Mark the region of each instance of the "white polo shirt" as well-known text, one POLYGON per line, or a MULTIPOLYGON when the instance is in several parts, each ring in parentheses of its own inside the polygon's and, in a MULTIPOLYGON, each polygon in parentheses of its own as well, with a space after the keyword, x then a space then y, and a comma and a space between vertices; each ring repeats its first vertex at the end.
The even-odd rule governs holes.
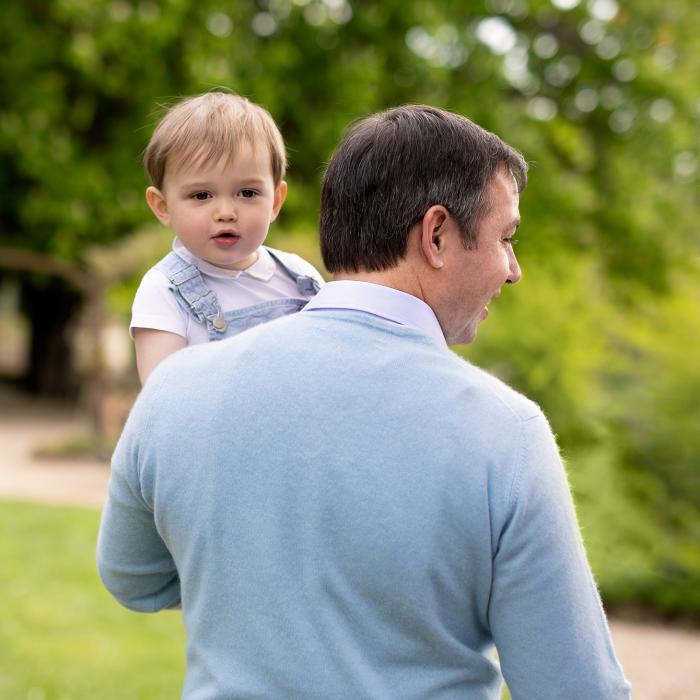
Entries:
MULTIPOLYGON (((210 264, 193 255, 175 237, 173 251, 196 266, 199 270, 205 285, 215 293, 223 312, 234 311, 266 301, 300 296, 296 283, 275 261, 265 248, 259 247, 257 261, 246 270, 227 270, 210 264)), ((154 267, 145 274, 136 293, 132 307, 130 333, 133 338, 133 328, 147 328, 171 332, 186 338, 188 344, 207 343, 209 339, 205 325, 198 322, 181 307, 170 288, 170 283, 164 273, 154 267)), ((323 279, 317 270, 309 263, 295 255, 301 270, 323 285, 323 279)))

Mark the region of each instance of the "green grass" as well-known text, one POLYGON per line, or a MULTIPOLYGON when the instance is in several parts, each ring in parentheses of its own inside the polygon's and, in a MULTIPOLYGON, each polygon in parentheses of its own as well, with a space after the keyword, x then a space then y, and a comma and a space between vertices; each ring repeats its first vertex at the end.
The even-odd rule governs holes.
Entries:
MULTIPOLYGON (((0 501, 0 599, 4 604, 0 619, 0 699, 5 700, 169 700, 180 697, 184 667, 184 636, 179 613, 167 612, 151 615, 133 613, 119 606, 104 589, 96 573, 94 554, 100 514, 96 510, 25 504, 0 501)), ((504 688, 503 700, 510 698, 504 688)))
POLYGON ((0 502, 0 599, 4 602, 0 618, 0 697, 4 700, 169 700, 180 697, 184 670, 184 634, 179 613, 174 612, 146 615, 133 613, 119 606, 104 589, 96 573, 94 552, 100 515, 96 510, 0 502))

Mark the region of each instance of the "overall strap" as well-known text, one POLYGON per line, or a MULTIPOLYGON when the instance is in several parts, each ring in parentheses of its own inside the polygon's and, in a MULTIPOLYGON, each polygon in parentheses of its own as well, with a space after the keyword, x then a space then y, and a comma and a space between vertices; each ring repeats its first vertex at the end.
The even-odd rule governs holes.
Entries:
POLYGON ((276 262, 280 265, 295 282, 300 293, 306 296, 313 296, 317 294, 320 289, 320 285, 318 281, 306 273, 299 264, 297 257, 285 252, 265 246, 265 248, 276 262))
POLYGON ((206 286, 197 267, 176 253, 171 252, 157 264, 156 268, 163 272, 171 283, 171 288, 179 302, 196 320, 205 324, 210 332, 224 333, 227 325, 223 317, 219 303, 215 293, 206 286))

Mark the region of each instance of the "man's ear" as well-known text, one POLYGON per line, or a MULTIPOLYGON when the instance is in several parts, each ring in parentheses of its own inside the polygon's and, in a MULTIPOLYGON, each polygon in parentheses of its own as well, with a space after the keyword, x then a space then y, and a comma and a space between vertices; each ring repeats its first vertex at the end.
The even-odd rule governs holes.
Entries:
POLYGON ((149 186, 146 191, 146 199, 150 208, 156 217, 162 224, 166 226, 170 224, 170 216, 168 210, 167 202, 161 190, 153 186, 149 186))
POLYGON ((435 269, 443 268, 445 261, 445 253, 448 225, 450 218, 448 210, 443 205, 433 205, 426 212, 423 217, 421 224, 421 249, 424 256, 429 265, 435 269))
POLYGON ((270 220, 270 224, 276 219, 286 198, 287 192, 287 183, 282 180, 275 190, 273 202, 272 214, 270 220))

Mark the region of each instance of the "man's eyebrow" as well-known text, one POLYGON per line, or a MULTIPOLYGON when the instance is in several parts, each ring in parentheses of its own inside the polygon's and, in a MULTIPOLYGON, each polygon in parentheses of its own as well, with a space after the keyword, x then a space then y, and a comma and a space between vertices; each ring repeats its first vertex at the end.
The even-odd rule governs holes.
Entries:
POLYGON ((518 217, 510 222, 505 228, 504 226, 504 231, 506 231, 517 230, 520 225, 521 221, 522 220, 518 217))

